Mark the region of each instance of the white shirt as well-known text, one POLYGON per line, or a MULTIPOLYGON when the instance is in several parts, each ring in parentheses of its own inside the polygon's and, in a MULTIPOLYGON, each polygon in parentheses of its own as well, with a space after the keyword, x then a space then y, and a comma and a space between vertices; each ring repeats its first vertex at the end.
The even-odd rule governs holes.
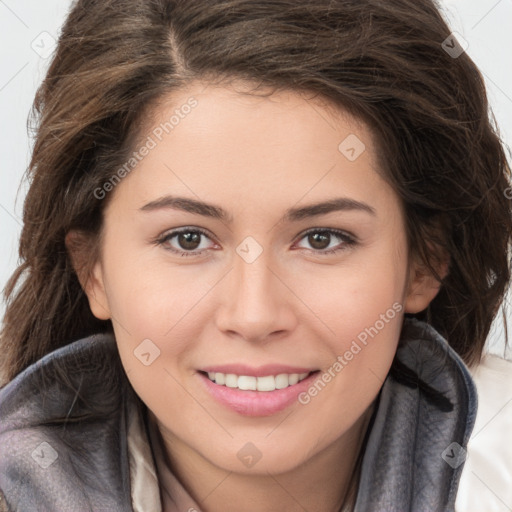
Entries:
POLYGON ((512 362, 491 354, 486 354, 479 365, 469 369, 476 384, 478 397, 478 407, 475 425, 468 446, 467 456, 459 485, 455 507, 456 512, 512 512, 512 362))

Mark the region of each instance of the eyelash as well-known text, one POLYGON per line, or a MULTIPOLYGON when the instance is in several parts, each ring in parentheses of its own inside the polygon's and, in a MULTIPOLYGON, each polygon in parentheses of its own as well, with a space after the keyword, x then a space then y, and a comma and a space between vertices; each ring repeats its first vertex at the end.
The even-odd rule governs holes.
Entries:
MULTIPOLYGON (((299 241, 313 233, 333 234, 342 240, 342 246, 333 249, 325 250, 305 249, 316 254, 324 255, 337 253, 357 244, 355 237, 352 236, 343 231, 331 228, 311 228, 302 234, 299 241)), ((158 245, 163 245, 180 234, 185 233, 198 233, 210 239, 209 233, 199 228, 183 228, 178 230, 174 230, 156 239, 155 242, 158 245)), ((172 248, 165 247, 165 249, 178 255, 183 257, 198 256, 207 250, 195 251, 182 251, 172 248)))

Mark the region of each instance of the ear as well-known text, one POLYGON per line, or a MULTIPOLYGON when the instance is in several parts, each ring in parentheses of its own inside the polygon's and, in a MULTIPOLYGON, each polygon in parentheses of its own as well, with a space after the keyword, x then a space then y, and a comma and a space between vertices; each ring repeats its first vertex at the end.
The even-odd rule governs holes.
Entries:
MULTIPOLYGON (((441 283, 427 266, 416 258, 412 260, 409 274, 407 294, 404 305, 404 312, 413 314, 418 313, 426 309, 438 293, 441 287, 441 283)), ((448 274, 449 262, 449 257, 445 254, 442 259, 437 261, 436 268, 437 275, 442 279, 448 274)))
POLYGON ((91 236, 79 231, 74 230, 67 233, 65 239, 65 244, 73 266, 81 286, 88 298, 89 304, 91 311, 95 317, 101 320, 109 320, 111 316, 104 284, 103 273, 101 262, 98 256, 99 251, 95 250, 91 251, 91 247, 96 247, 97 242, 91 242, 91 236))

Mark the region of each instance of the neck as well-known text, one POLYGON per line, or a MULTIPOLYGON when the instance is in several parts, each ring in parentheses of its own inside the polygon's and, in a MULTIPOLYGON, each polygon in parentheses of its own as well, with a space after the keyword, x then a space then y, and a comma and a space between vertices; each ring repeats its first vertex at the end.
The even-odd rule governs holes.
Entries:
MULTIPOLYGON (((270 512, 278 509, 284 512, 302 512, 306 509, 321 512, 338 512, 352 508, 357 490, 362 446, 374 406, 373 403, 357 421, 350 430, 333 443, 298 466, 284 473, 272 473, 267 471, 262 474, 235 473, 214 465, 159 424, 153 414, 149 411, 149 420, 158 429, 159 446, 154 450, 161 450, 160 459, 176 477, 190 495, 200 506, 202 512, 224 512, 228 502, 231 509, 240 512, 253 512, 256 506, 260 512, 270 512)), ((162 492, 164 512, 171 492, 166 493, 167 483, 159 472, 159 479, 162 492)))

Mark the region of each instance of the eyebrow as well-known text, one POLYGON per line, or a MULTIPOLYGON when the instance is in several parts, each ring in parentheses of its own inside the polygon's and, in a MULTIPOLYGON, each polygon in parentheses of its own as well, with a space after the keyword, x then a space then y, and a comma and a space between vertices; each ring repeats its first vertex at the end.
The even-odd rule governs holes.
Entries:
MULTIPOLYGON (((146 212, 164 209, 172 209, 184 211, 220 220, 226 223, 233 223, 233 217, 225 210, 221 207, 215 205, 189 198, 173 196, 168 195, 157 199, 146 204, 140 208, 140 211, 146 212)), ((374 208, 366 203, 349 198, 341 197, 300 207, 291 208, 287 210, 282 218, 283 221, 294 222, 308 218, 327 214, 336 211, 360 211, 376 216, 376 212, 374 208)))

